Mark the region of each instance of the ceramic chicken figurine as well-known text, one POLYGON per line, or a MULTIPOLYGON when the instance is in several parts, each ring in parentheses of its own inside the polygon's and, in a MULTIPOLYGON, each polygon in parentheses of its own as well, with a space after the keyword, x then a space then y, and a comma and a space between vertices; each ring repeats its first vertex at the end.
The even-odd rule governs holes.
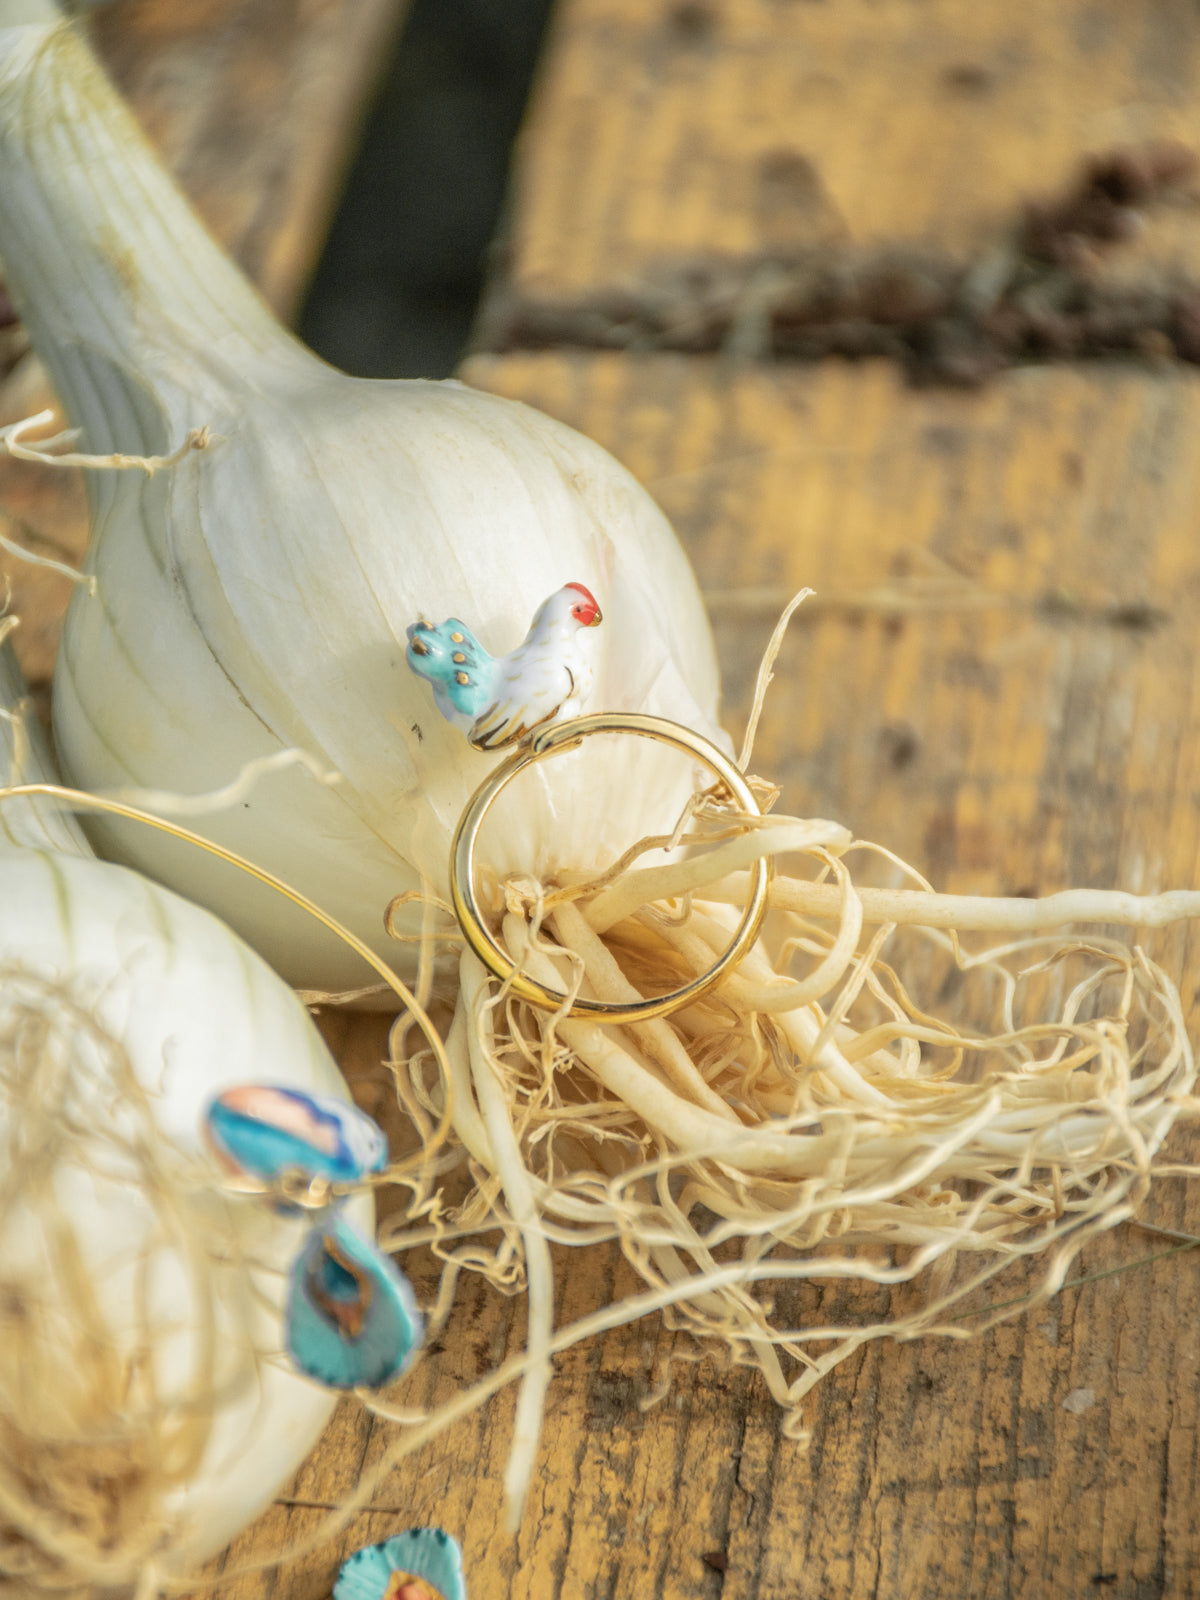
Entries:
POLYGON ((540 605, 525 640, 507 656, 491 657, 462 621, 452 617, 439 625, 422 620, 408 627, 406 658, 412 670, 430 681, 441 715, 466 733, 470 745, 485 751, 516 743, 534 728, 557 717, 574 715, 581 707, 591 681, 591 669, 578 642, 579 630, 597 626, 603 618, 595 598, 584 585, 570 582, 540 605))

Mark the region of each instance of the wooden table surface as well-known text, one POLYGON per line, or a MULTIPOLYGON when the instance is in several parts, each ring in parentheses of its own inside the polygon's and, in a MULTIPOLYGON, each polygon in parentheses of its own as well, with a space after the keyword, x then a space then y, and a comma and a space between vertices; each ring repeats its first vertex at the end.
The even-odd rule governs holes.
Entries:
MULTIPOLYGON (((741 727, 758 656, 783 600, 803 583, 818 590, 794 622, 767 707, 754 766, 784 784, 783 809, 833 817, 900 852, 945 889, 1030 894, 1078 883, 1150 891, 1196 885, 1200 827, 1200 655, 1191 607, 1200 603, 1200 373, 1188 364, 1200 241, 1193 177, 1166 161, 1091 233, 1096 210, 1043 205, 1036 238, 1025 201, 1068 194, 1085 157, 1151 138, 1200 145, 1200 14, 1190 0, 1060 0, 1051 8, 984 0, 561 0, 518 165, 506 277, 496 285, 467 381, 545 408, 607 445, 652 489, 674 521, 708 594, 725 673, 727 725, 741 727), (873 359, 802 358, 855 349, 873 359)), ((346 1551, 413 1523, 438 1522, 462 1540, 473 1600, 912 1600, 1187 1596, 1199 1593, 1200 1258, 1186 1253, 1112 1274, 1164 1244, 1128 1225, 1086 1247, 1075 1271, 1087 1282, 972 1342, 874 1343, 829 1376, 808 1401, 811 1448, 791 1445, 760 1382, 744 1373, 680 1362, 669 1398, 643 1410, 674 1337, 655 1319, 573 1349, 559 1360, 534 1481, 518 1539, 504 1536, 500 1487, 514 1405, 507 1391, 389 1476, 333 1546, 215 1591, 242 1600, 317 1600, 346 1551)), ((386 1447, 388 1432, 347 1404, 291 1489, 229 1552, 233 1564, 308 1533, 386 1447)), ((409 1390, 416 1402, 448 1398, 522 1343, 522 1308, 469 1285, 441 1344, 409 1390)), ((218 219, 255 214, 258 242, 242 258, 269 282, 296 200, 260 206, 252 128, 240 192, 211 201, 218 219)), ((630 1287, 621 1263, 604 1254, 555 1261, 562 1322, 630 1287)), ((381 1023, 340 1019, 327 1025, 364 1100, 377 1091, 381 1023)), ((1147 941, 1180 987, 1197 1037, 1200 933, 1182 926, 1147 941)), ((155 89, 154 131, 173 156, 209 118, 194 89, 175 98, 166 73, 155 89)), ((61 595, 26 594, 30 666, 46 661, 61 595)), ((1200 1197, 1170 1179, 1147 1212, 1172 1227, 1200 1226, 1200 1197)), ((888 1314, 885 1290, 826 1289, 821 1312, 847 1318, 888 1314)), ((143 84, 156 74, 138 63, 114 9, 108 49, 143 84)), ((236 51, 217 70, 212 94, 228 97, 243 80, 236 51)), ((182 61, 205 51, 203 19, 238 3, 198 9, 182 61)), ((145 50, 184 48, 169 26, 145 23, 145 50)), ((240 0, 247 19, 273 10, 264 0, 240 0)), ((55 538, 78 539, 68 507, 55 538)), ((366 0, 316 11, 373 12, 366 0)))

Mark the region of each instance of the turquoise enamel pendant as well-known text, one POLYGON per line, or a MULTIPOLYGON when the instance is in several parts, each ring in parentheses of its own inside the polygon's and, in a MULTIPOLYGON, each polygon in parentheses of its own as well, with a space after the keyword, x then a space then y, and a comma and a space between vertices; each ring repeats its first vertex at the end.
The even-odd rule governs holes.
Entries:
MULTIPOLYGON (((298 1371, 331 1388, 381 1387, 406 1369, 423 1336, 423 1321, 410 1285, 392 1261, 352 1227, 336 1203, 326 1204, 321 1196, 310 1212, 314 1224, 289 1271, 285 1323, 286 1346, 298 1371)), ((243 1085, 224 1090, 209 1103, 204 1116, 204 1135, 223 1164, 233 1172, 268 1185, 288 1173, 352 1184, 386 1167, 388 1155, 386 1136, 370 1117, 346 1101, 274 1085, 243 1085)), ((276 1210, 294 1214, 299 1208, 276 1204, 276 1210)))
POLYGON ((388 1152, 385 1134, 371 1118, 347 1101, 285 1087, 267 1084, 236 1086, 214 1096, 205 1113, 206 1139, 223 1164, 231 1171, 269 1183, 290 1170, 338 1182, 355 1182, 386 1167, 388 1152))
POLYGON ((313 1231, 291 1270, 285 1323, 288 1350, 299 1371, 331 1388, 380 1387, 404 1372, 423 1336, 423 1321, 409 1282, 392 1261, 337 1215, 313 1231))

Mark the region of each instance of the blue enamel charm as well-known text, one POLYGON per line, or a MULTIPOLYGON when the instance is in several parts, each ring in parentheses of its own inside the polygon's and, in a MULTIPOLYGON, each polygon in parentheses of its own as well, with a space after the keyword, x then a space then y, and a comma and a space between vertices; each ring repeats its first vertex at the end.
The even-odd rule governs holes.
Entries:
POLYGON ((333 1589, 333 1600, 440 1600, 467 1600, 461 1552, 456 1540, 439 1528, 424 1527, 409 1529, 383 1542, 360 1550, 344 1563, 333 1589))
POLYGON ((543 723, 580 713, 593 680, 589 654, 580 641, 581 631, 596 627, 603 618, 594 596, 580 583, 569 583, 539 606, 525 640, 506 656, 492 657, 463 622, 454 617, 436 625, 424 619, 407 627, 406 661, 412 670, 430 682, 440 714, 466 734, 469 742, 478 749, 489 750, 515 743, 543 723))
POLYGON ((410 1285, 391 1260, 363 1238, 345 1220, 334 1214, 331 1220, 314 1230, 291 1269, 286 1318, 287 1346, 296 1366, 306 1375, 332 1388, 380 1387, 404 1371, 423 1336, 423 1321, 410 1285))
POLYGON ((387 1166, 388 1152, 386 1137, 376 1123, 356 1106, 341 1100, 274 1085, 243 1085, 223 1091, 207 1107, 205 1123, 206 1136, 218 1156, 231 1171, 269 1182, 290 1170, 339 1182, 354 1182, 387 1166))

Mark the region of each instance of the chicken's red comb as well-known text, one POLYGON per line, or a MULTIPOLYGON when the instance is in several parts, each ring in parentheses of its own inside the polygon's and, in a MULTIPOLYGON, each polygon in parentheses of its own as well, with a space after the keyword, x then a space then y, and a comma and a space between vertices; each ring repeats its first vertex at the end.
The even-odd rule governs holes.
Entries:
POLYGON ((580 624, 588 627, 596 625, 601 619, 600 608, 595 598, 585 586, 577 582, 565 584, 563 589, 574 590, 582 597, 581 601, 575 603, 571 609, 580 624))

